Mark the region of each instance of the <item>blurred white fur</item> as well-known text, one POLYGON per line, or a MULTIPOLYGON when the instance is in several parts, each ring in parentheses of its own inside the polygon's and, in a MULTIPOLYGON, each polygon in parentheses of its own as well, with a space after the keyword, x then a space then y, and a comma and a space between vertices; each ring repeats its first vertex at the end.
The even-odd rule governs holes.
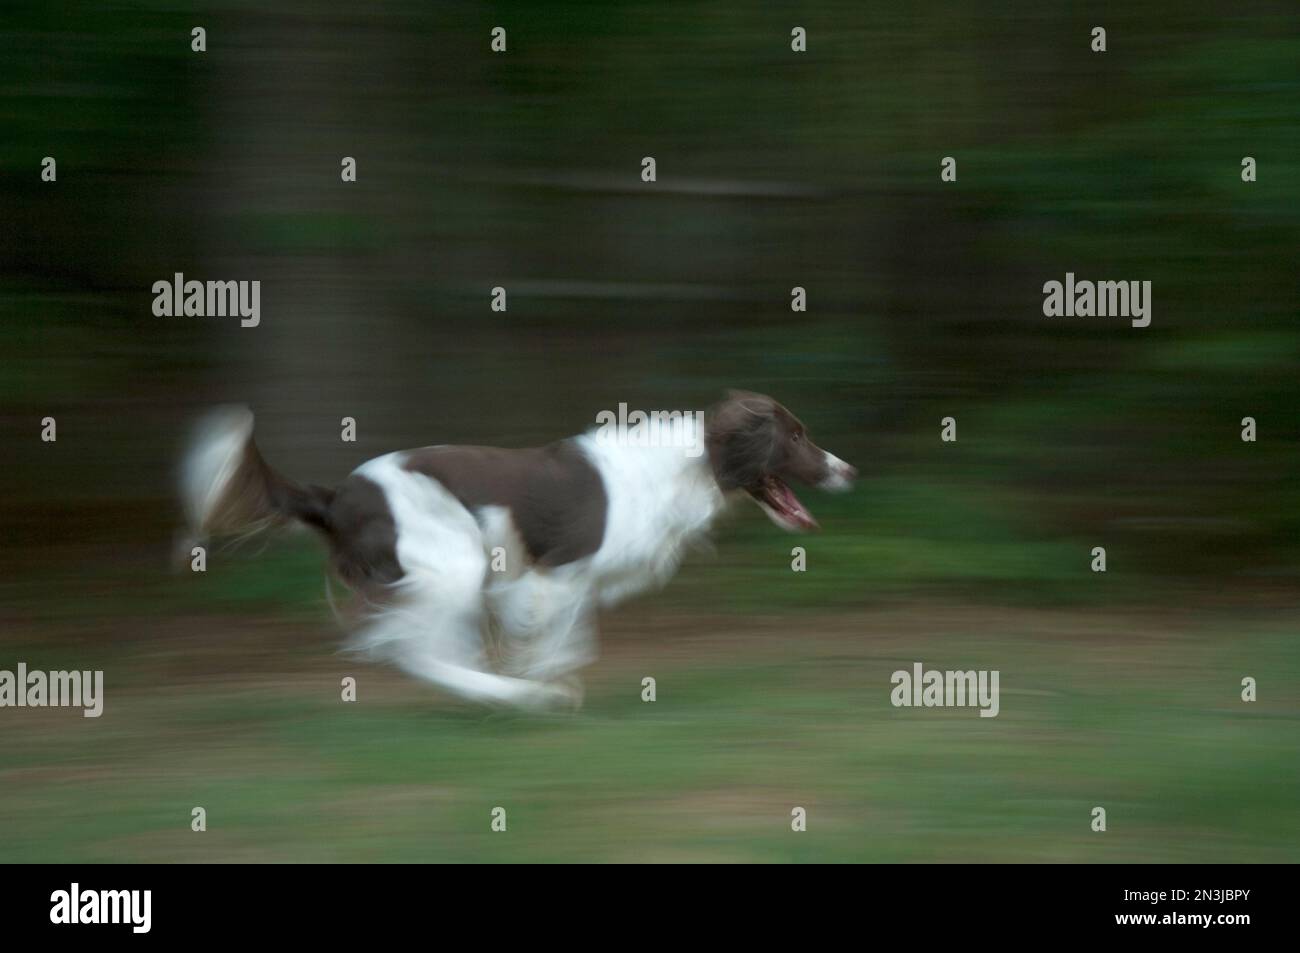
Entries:
POLYGON ((195 428, 189 448, 181 462, 181 494, 190 528, 201 534, 210 528, 209 523, 214 510, 243 459, 244 450, 253 433, 254 419, 251 410, 242 406, 224 406, 215 409, 199 421, 195 428))
MULTIPOLYGON (((403 453, 394 453, 371 460, 355 471, 382 488, 397 528, 397 557, 406 575, 394 586, 395 604, 377 611, 354 638, 349 647, 396 663, 408 672, 472 700, 534 708, 579 703, 582 695, 576 672, 595 658, 595 610, 665 584, 694 540, 702 536, 725 503, 705 457, 685 452, 700 434, 683 434, 675 446, 643 445, 635 438, 615 442, 589 433, 577 441, 602 478, 608 500, 604 537, 595 554, 556 568, 525 567, 521 545, 507 511, 497 506, 468 509, 432 478, 403 468, 403 453), (493 548, 505 549, 507 572, 491 571, 493 548)), ((701 420, 677 421, 679 427, 703 427, 701 420)))

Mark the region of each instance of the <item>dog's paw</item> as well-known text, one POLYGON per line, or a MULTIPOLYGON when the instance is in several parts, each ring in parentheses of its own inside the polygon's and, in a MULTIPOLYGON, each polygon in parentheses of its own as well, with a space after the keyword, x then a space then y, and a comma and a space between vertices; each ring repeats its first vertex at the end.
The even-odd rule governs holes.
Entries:
POLYGON ((567 675, 548 684, 558 691, 568 710, 577 711, 582 708, 585 697, 585 690, 584 683, 578 675, 567 675))
POLYGON ((532 690, 519 706, 538 713, 546 712, 557 713, 575 712, 581 709, 584 698, 583 684, 577 676, 572 675, 545 682, 534 682, 532 690))

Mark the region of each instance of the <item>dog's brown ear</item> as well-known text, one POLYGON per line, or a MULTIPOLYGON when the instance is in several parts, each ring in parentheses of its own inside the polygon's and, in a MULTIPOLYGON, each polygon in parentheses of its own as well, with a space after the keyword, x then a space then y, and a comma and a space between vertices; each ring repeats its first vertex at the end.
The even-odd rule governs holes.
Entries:
POLYGON ((780 406, 773 398, 758 392, 740 389, 728 389, 726 399, 720 403, 719 408, 732 411, 738 414, 755 414, 770 416, 780 406))
POLYGON ((775 429, 770 400, 752 392, 728 392, 740 396, 731 396, 706 417, 706 445, 716 480, 725 491, 756 486, 762 478, 773 452, 775 441, 775 429))

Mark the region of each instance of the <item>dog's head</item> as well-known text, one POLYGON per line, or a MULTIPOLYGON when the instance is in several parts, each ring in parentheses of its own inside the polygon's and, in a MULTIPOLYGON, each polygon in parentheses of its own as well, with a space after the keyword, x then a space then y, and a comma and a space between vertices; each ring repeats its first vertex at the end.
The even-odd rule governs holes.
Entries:
POLYGON ((726 399, 711 409, 706 420, 707 450, 716 480, 724 491, 742 490, 748 493, 777 525, 792 532, 814 528, 818 524, 788 486, 791 481, 831 491, 849 490, 858 473, 855 468, 812 443, 802 422, 772 398, 752 392, 730 391, 726 399))

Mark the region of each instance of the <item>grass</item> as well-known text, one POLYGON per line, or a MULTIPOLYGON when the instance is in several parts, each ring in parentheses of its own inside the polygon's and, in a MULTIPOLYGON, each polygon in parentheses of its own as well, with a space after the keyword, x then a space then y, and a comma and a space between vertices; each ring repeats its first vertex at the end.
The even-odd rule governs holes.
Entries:
POLYGON ((1292 807, 1300 793, 1294 619, 1263 616, 1247 623, 1193 616, 952 608, 839 615, 728 617, 666 612, 616 615, 606 656, 591 672, 587 705, 581 715, 526 718, 459 708, 396 674, 336 657, 319 633, 293 622, 244 624, 237 617, 207 620, 177 644, 145 636, 106 664, 107 705, 97 722, 66 710, 24 712, 25 731, 0 734, 0 861, 19 861, 1032 861, 1294 861, 1300 857, 1300 824, 1292 807), (889 674, 915 661, 937 668, 999 668, 1002 714, 983 720, 972 710, 897 710, 888 703, 889 674), (1240 702, 1238 682, 1245 673, 1260 678, 1260 701, 1240 702), (343 674, 359 678, 358 702, 337 700, 343 674), (196 804, 207 809, 208 831, 190 831, 190 811, 196 804), (1090 811, 1107 808, 1108 831, 1092 833, 1090 811), (795 805, 808 811, 807 832, 789 830, 795 805), (641 702, 641 678, 657 679, 657 701, 641 702), (490 811, 507 810, 507 832, 490 832, 490 811))

